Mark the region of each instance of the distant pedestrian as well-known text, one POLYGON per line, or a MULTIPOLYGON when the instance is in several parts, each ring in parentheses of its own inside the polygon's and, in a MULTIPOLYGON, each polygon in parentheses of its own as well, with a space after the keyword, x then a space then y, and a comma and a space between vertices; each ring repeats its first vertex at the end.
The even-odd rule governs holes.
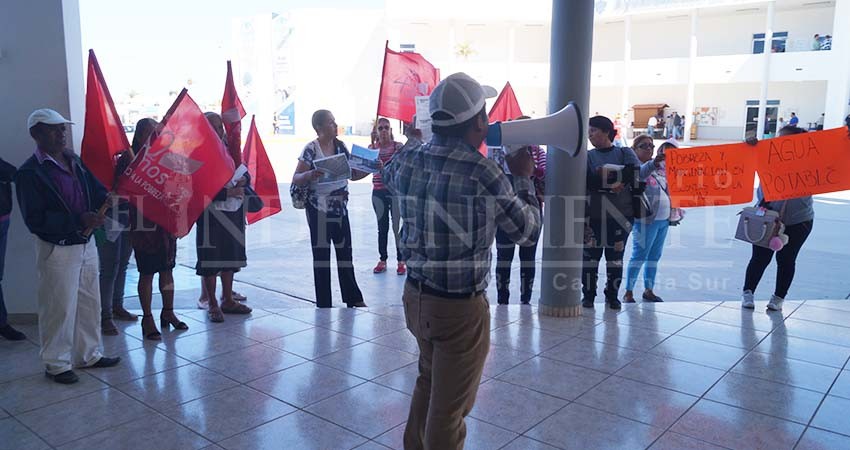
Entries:
POLYGON ((789 121, 788 126, 795 127, 797 127, 799 122, 799 119, 794 111, 791 113, 791 117, 789 121))

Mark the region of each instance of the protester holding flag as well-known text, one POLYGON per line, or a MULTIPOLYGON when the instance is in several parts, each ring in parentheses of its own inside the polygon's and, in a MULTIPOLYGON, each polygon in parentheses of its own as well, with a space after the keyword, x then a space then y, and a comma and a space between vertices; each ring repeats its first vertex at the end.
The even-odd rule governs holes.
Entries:
MULTIPOLYGON (((390 215, 392 215, 392 226, 397 258, 397 275, 405 275, 406 267, 400 249, 399 230, 400 226, 400 220, 398 202, 382 183, 381 174, 378 172, 373 175, 372 205, 378 222, 378 247, 380 259, 373 270, 375 274, 386 272, 388 254, 387 250, 390 221, 390 215)), ((370 146, 370 148, 379 150, 379 158, 382 163, 387 164, 395 153, 401 149, 403 144, 394 140, 389 119, 380 118, 377 123, 377 132, 378 138, 376 143, 370 146)))
MULTIPOLYGON (((243 201, 246 187, 249 183, 249 177, 246 170, 242 175, 233 179, 225 185, 198 219, 196 231, 196 247, 197 253, 196 274, 202 277, 209 304, 209 316, 212 322, 224 322, 223 313, 232 314, 250 314, 252 309, 236 300, 233 295, 233 282, 234 274, 247 265, 247 259, 245 245, 245 231, 246 221, 243 201), (216 278, 220 276, 222 283, 222 296, 220 305, 216 298, 216 278)), ((206 112, 205 116, 216 133, 223 142, 228 142, 221 116, 213 112, 206 112)), ((234 176, 244 167, 234 160, 234 164, 238 166, 234 176)), ((228 151, 232 158, 233 152, 228 151)))
MULTIPOLYGON (((84 132, 81 150, 81 158, 94 176, 105 186, 114 191, 115 182, 123 169, 116 167, 116 162, 124 158, 128 164, 133 155, 124 155, 130 150, 130 146, 104 77, 93 50, 89 50, 86 97, 86 111, 84 132)), ((126 271, 132 249, 127 234, 116 230, 110 230, 110 235, 117 232, 113 240, 108 239, 106 230, 100 228, 94 232, 99 258, 99 274, 101 298, 101 330, 104 335, 118 335, 118 330, 112 319, 136 321, 138 317, 124 309, 123 302, 126 271)), ((120 220, 127 208, 127 204, 120 204, 108 211, 115 220, 120 220)), ((119 225, 110 221, 106 224, 111 228, 119 225)))
MULTIPOLYGON (((153 277, 158 274, 159 289, 163 306, 160 316, 161 326, 165 328, 170 325, 179 330, 185 330, 189 327, 177 318, 173 311, 174 293, 173 269, 176 264, 176 238, 160 226, 144 217, 135 207, 130 207, 131 223, 131 241, 139 274, 138 289, 139 299, 143 314, 141 325, 143 337, 149 340, 161 340, 161 334, 157 329, 152 313, 153 277)), ((155 136, 157 122, 148 117, 137 121, 132 145, 134 153, 139 154, 143 149, 155 136)))
POLYGON ((35 235, 38 294, 39 335, 41 347, 41 358, 46 368, 46 374, 57 383, 70 384, 80 380, 71 368, 78 367, 98 368, 116 366, 121 358, 104 357, 101 352, 100 311, 100 296, 98 280, 98 263, 95 245, 83 231, 101 226, 105 218, 95 212, 108 198, 107 192, 71 150, 66 149, 66 124, 72 124, 55 110, 39 109, 30 114, 26 125, 37 146, 34 154, 19 169, 15 178, 18 200, 24 221, 30 231, 35 235))
MULTIPOLYGON (((312 125, 317 134, 317 138, 306 145, 301 154, 291 183, 308 190, 308 200, 305 208, 311 236, 314 282, 317 308, 332 308, 330 269, 330 244, 333 243, 336 254, 338 275, 343 301, 349 307, 366 307, 362 294, 356 280, 353 265, 351 231, 347 208, 348 196, 348 180, 320 182, 324 172, 316 168, 313 161, 343 153, 348 157, 349 153, 344 143, 337 138, 337 126, 333 114, 327 110, 316 110, 312 116, 312 125)), ((369 174, 353 170, 351 179, 358 180, 363 178, 369 174)))
MULTIPOLYGON (((129 233, 123 230, 107 230, 99 227, 94 233, 99 259, 99 278, 101 298, 101 330, 104 335, 119 335, 119 331, 112 319, 134 322, 138 320, 138 316, 124 309, 124 300, 126 273, 132 252, 132 245, 129 233), (110 240, 110 233, 115 233, 114 240, 110 240)), ((109 215, 114 218, 115 222, 107 222, 107 226, 114 227, 120 227, 125 225, 119 222, 129 209, 129 205, 123 202, 116 205, 109 211, 109 215)), ((132 154, 129 150, 116 154, 114 168, 116 180, 132 160, 132 154)), ((134 137, 139 134, 137 127, 134 137)))
MULTIPOLYGON (((241 121, 246 113, 236 90, 233 74, 231 61, 227 61, 227 70, 224 90, 221 102, 221 117, 213 113, 206 113, 208 120, 215 120, 218 124, 210 122, 224 142, 228 152, 236 166, 242 163, 241 156, 241 121), (215 119, 210 119, 211 115, 215 115, 215 119)), ((209 309, 209 297, 206 283, 201 279, 201 294, 198 300, 198 309, 209 309)), ((247 301, 247 297, 235 291, 231 291, 233 299, 239 302, 247 301)), ((222 278, 222 285, 226 282, 222 278)))

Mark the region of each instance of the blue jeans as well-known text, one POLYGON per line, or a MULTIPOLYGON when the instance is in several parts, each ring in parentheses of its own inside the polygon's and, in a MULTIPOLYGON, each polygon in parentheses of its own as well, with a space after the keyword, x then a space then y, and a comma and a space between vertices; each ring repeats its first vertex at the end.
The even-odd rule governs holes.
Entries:
POLYGON ((642 223, 637 220, 634 224, 633 231, 634 235, 632 256, 627 268, 626 290, 631 291, 634 287, 641 269, 646 264, 644 271, 644 283, 645 289, 654 289, 658 263, 662 255, 663 247, 669 227, 669 220, 664 220, 657 220, 649 224, 642 223))
POLYGON ((7 242, 7 237, 10 223, 10 219, 8 217, 0 222, 0 327, 6 326, 8 318, 3 296, 2 285, 2 281, 4 269, 5 257, 7 242))
POLYGON ((101 299, 101 318, 105 320, 112 319, 112 313, 113 307, 123 307, 126 273, 132 251, 129 232, 122 232, 114 243, 105 239, 97 244, 100 271, 99 276, 101 299))

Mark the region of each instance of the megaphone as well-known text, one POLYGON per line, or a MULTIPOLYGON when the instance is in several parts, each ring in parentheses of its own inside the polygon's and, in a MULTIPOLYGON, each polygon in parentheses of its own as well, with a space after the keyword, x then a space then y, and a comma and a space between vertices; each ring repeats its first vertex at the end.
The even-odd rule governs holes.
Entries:
POLYGON ((486 141, 487 146, 494 147, 515 145, 517 149, 521 146, 534 145, 542 145, 553 146, 565 151, 573 157, 577 154, 584 140, 583 130, 584 120, 578 106, 570 101, 564 108, 553 114, 542 118, 518 120, 507 122, 497 122, 489 125, 486 141))

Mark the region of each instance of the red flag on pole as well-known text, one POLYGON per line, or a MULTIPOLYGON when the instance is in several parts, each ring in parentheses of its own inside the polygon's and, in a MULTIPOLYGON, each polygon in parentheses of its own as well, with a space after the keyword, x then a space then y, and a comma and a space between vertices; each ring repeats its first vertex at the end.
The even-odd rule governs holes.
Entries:
POLYGON ((377 115, 401 120, 406 122, 411 120, 415 113, 415 97, 421 95, 429 95, 439 81, 439 71, 420 54, 409 52, 396 52, 386 47, 378 102, 377 115))
POLYGON ((512 120, 523 115, 514 92, 509 82, 508 81, 494 103, 488 115, 490 123, 491 122, 512 120))
POLYGON ((222 103, 221 115, 227 138, 227 149, 238 167, 241 162, 241 119, 247 114, 238 96, 233 79, 231 61, 227 61, 227 71, 225 87, 221 103, 222 103))
POLYGON ((247 138, 243 158, 248 169, 254 190, 263 202, 264 206, 261 210, 255 213, 246 212, 248 224, 252 224, 262 219, 280 212, 282 208, 276 176, 256 127, 253 116, 247 138))
POLYGON ((185 236, 212 199, 233 176, 235 167, 224 145, 197 105, 184 88, 167 113, 147 146, 143 148, 117 181, 117 193, 128 198, 131 203, 143 216, 177 237, 185 236))
POLYGON ((84 133, 82 142, 81 155, 83 161, 86 166, 104 186, 111 190, 114 180, 114 156, 118 153, 131 147, 129 143, 93 50, 89 50, 86 98, 86 107, 84 133))

